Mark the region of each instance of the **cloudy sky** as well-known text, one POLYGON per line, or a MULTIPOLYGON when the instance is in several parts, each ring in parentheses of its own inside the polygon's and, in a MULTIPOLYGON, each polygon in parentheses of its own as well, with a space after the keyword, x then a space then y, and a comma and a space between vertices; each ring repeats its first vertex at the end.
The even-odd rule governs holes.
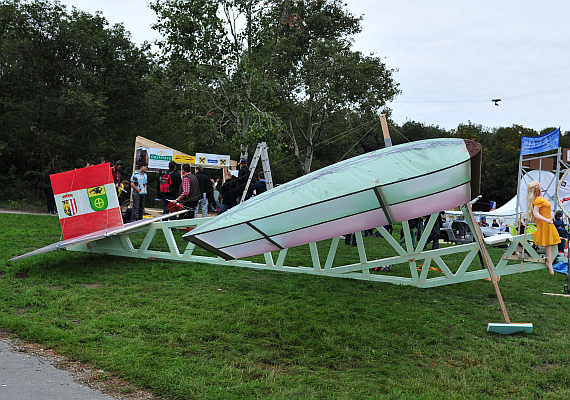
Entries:
MULTIPOLYGON (((570 4, 563 1, 493 0, 436 0, 431 2, 412 0, 396 2, 373 0, 346 0, 348 10, 355 15, 363 15, 363 32, 355 37, 354 49, 382 57, 388 67, 398 69, 394 76, 403 93, 389 106, 393 109, 393 120, 399 124, 412 120, 451 129, 469 121, 488 127, 520 125, 538 130, 548 127, 561 127, 563 131, 570 130, 570 4), (500 106, 495 106, 491 99, 501 98, 500 106)), ((155 20, 155 14, 149 9, 147 0, 63 0, 62 3, 91 13, 100 10, 110 23, 123 22, 136 44, 155 39, 158 34, 149 27, 155 20)))

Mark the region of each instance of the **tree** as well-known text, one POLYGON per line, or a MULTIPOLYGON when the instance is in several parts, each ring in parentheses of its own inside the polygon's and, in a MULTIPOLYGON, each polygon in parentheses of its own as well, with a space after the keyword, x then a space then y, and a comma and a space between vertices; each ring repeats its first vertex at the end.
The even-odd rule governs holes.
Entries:
POLYGON ((220 140, 231 140, 245 147, 253 147, 258 141, 265 141, 281 147, 285 140, 290 143, 303 173, 310 172, 316 147, 327 135, 327 125, 341 124, 347 113, 377 112, 398 93, 397 85, 392 79, 393 71, 387 70, 379 58, 365 55, 351 50, 351 36, 360 31, 360 20, 346 11, 338 0, 321 0, 317 1, 289 0, 258 1, 250 0, 227 0, 188 2, 173 0, 158 0, 150 6, 158 13, 157 29, 166 37, 160 46, 169 66, 169 70, 176 82, 184 82, 181 88, 188 96, 201 97, 206 105, 193 119, 208 117, 220 140), (303 157, 299 142, 307 148, 303 157))
POLYGON ((281 27, 279 21, 271 20, 269 11, 277 7, 285 14, 288 1, 274 2, 247 0, 186 1, 172 0, 158 0, 150 5, 158 17, 158 22, 154 27, 166 38, 159 43, 164 59, 168 65, 168 73, 178 90, 187 98, 200 98, 201 104, 188 111, 188 123, 192 126, 198 126, 216 138, 217 143, 230 141, 241 146, 245 156, 248 148, 254 147, 259 141, 274 142, 279 141, 281 126, 279 119, 269 108, 273 102, 271 74, 276 42, 281 27))
POLYGON ((97 154, 108 158, 123 153, 127 144, 130 154, 134 138, 144 125, 146 93, 149 85, 146 80, 151 64, 146 46, 140 49, 132 44, 122 25, 110 27, 102 14, 91 15, 74 9, 69 13, 59 2, 34 1, 28 2, 16 1, 0 1, 0 127, 0 148, 4 148, 0 176, 8 186, 17 180, 15 174, 25 175, 31 184, 50 166, 56 165, 60 170, 84 166, 86 158, 93 161, 97 154))
POLYGON ((360 52, 351 50, 352 36, 361 31, 360 20, 345 10, 342 3, 336 0, 324 1, 291 1, 290 6, 294 22, 288 24, 284 32, 284 37, 277 46, 276 63, 276 78, 281 104, 279 115, 283 119, 297 159, 303 174, 310 173, 316 146, 327 136, 327 127, 333 124, 342 124, 347 114, 364 115, 375 115, 381 112, 387 112, 386 103, 391 100, 399 93, 398 85, 392 78, 393 70, 388 70, 379 58, 372 55, 366 56, 360 52), (301 155, 301 145, 305 147, 304 156, 301 155))
POLYGON ((456 134, 461 138, 474 140, 482 144, 482 162, 481 192, 485 201, 493 200, 500 203, 505 203, 517 194, 518 170, 521 136, 534 136, 538 135, 534 130, 517 125, 510 127, 499 127, 490 129, 469 122, 458 126, 456 134))

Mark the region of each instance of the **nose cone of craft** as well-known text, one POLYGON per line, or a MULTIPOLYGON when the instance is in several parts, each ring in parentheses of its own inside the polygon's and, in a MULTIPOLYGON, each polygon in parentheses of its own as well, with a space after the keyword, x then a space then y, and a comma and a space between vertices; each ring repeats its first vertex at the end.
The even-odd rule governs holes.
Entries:
POLYGON ((465 144, 468 152, 471 158, 471 195, 472 199, 478 196, 481 192, 481 176, 482 154, 482 145, 474 140, 464 139, 465 144))

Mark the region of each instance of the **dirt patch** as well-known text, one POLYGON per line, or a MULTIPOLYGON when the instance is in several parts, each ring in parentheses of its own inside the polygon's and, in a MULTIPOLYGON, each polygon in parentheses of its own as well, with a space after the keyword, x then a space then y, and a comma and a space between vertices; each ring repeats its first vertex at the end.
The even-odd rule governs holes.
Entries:
POLYGON ((101 288, 102 286, 102 285, 98 283, 95 283, 91 284, 85 284, 85 287, 88 288, 101 288))
POLYGON ((27 271, 20 271, 15 274, 15 277, 18 279, 27 279, 29 276, 29 272, 27 271))
POLYGON ((0 329, 0 338, 11 345, 12 350, 20 352, 37 357, 43 361, 47 361, 59 369, 67 371, 73 376, 75 381, 88 386, 114 398, 123 400, 160 400, 161 398, 153 395, 131 383, 113 376, 112 374, 102 370, 93 368, 88 364, 74 361, 64 356, 59 355, 54 351, 37 344, 25 342, 15 338, 8 330, 0 329))
POLYGON ((268 276, 262 275, 261 276, 257 276, 248 278, 243 279, 245 280, 250 281, 263 281, 272 279, 268 276))

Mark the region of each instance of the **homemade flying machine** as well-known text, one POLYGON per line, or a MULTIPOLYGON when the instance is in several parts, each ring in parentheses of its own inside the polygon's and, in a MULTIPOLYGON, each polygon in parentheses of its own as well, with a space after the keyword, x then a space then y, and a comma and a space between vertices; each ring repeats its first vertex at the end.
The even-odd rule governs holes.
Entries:
MULTIPOLYGON (((115 210, 98 209, 90 195, 95 187, 104 186, 107 206, 117 208, 112 197, 115 191, 105 188, 113 179, 90 180, 84 176, 89 168, 109 169, 109 164, 77 170, 67 176, 54 175, 54 191, 65 240, 17 257, 13 260, 62 248, 69 250, 156 260, 195 262, 339 277, 426 287, 431 287, 492 277, 506 322, 510 323, 498 289, 496 276, 505 275, 545 268, 539 256, 527 245, 530 258, 523 260, 522 266, 509 264, 509 260, 517 259, 516 247, 523 244, 523 235, 514 237, 501 260, 495 266, 487 253, 482 235, 473 217, 469 201, 480 194, 481 145, 473 141, 458 139, 431 139, 385 148, 343 161, 294 180, 244 202, 218 217, 197 219, 161 220, 174 214, 123 225, 116 220, 115 210), (467 220, 478 240, 473 243, 424 251, 439 211, 460 205, 467 220), (377 227, 397 255, 371 260, 367 257, 361 231, 377 227), (341 266, 336 258, 340 235, 356 232, 358 262, 341 266), (313 267, 285 266, 288 248, 307 244, 310 250, 313 267), (75 200, 86 231, 74 228, 72 235, 66 235, 72 217, 63 208, 70 194, 75 200), (423 234, 415 245, 411 236, 407 220, 431 214, 423 234), (388 264, 408 264, 409 276, 386 275, 375 271, 388 264), (405 240, 402 247, 382 226, 402 221, 405 240), (158 231, 163 234, 169 250, 150 249, 158 231), (187 244, 178 244, 171 228, 195 228, 183 236, 187 244), (319 255, 317 241, 331 239, 326 259, 322 262, 319 255), (466 253, 460 265, 449 265, 443 260, 447 255, 466 253), (469 268, 478 254, 482 255, 487 269, 469 268), (254 262, 242 259, 263 253, 265 262, 254 262), (443 274, 429 274, 432 265, 436 265, 443 274), (142 242, 131 240, 134 234, 144 234, 142 242), (198 245, 214 256, 195 250, 198 245), (99 221, 96 225, 89 222, 95 218, 99 221)), ((528 326, 518 330, 513 323, 508 333, 528 330, 528 326)))

